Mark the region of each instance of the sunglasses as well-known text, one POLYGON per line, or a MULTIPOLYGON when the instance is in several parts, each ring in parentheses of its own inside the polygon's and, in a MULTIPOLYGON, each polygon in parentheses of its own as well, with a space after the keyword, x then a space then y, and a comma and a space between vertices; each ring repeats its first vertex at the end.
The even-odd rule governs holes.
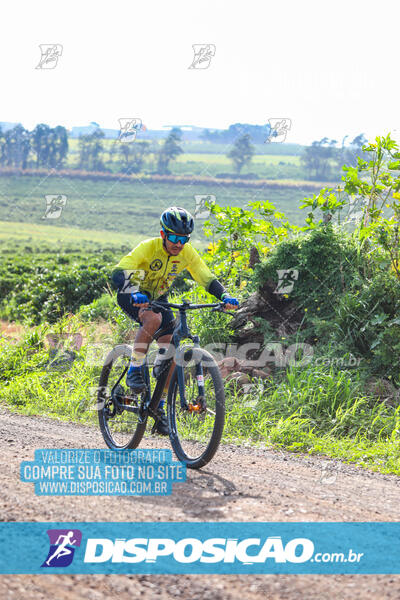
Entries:
POLYGON ((190 237, 191 236, 182 236, 165 232, 166 236, 167 239, 171 242, 175 244, 179 241, 182 245, 183 245, 189 241, 190 237))

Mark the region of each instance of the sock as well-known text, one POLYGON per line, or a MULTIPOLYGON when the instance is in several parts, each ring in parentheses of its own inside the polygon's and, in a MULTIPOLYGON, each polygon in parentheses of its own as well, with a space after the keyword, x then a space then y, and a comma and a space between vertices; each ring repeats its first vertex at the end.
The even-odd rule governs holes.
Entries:
POLYGON ((130 363, 130 367, 138 368, 141 367, 144 361, 144 357, 143 354, 133 351, 130 363))
POLYGON ((159 403, 159 410, 164 408, 165 402, 166 400, 164 394, 161 398, 160 402, 159 403))

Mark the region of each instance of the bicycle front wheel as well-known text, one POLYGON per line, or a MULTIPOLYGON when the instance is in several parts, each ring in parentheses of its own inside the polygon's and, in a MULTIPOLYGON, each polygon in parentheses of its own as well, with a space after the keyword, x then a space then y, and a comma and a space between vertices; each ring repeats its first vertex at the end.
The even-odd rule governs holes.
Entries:
POLYGON ((178 459, 183 462, 190 468, 200 468, 209 462, 215 454, 219 445, 223 433, 225 414, 225 398, 223 381, 218 367, 212 356, 206 351, 200 348, 189 348, 183 352, 184 360, 182 366, 176 366, 169 385, 167 410, 171 444, 178 459), (185 386, 185 392, 186 406, 182 408, 178 382, 178 371, 181 367, 183 371, 185 386), (201 364, 203 372, 205 394, 204 398, 200 397, 197 378, 196 364, 201 364))
POLYGON ((146 428, 146 418, 142 418, 143 403, 145 399, 145 393, 140 396, 134 395, 126 385, 125 378, 129 364, 132 351, 131 345, 122 344, 115 347, 109 354, 106 359, 101 373, 98 391, 98 414, 100 429, 104 439, 108 447, 115 450, 128 449, 133 449, 137 447, 142 439, 146 428))

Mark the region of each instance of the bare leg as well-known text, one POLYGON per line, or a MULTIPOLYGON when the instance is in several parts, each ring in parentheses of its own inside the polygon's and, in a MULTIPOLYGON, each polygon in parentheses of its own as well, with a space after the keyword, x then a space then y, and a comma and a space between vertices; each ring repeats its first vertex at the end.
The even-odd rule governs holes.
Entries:
POLYGON ((150 344, 153 339, 154 334, 160 326, 162 318, 160 314, 152 311, 141 309, 139 312, 139 318, 142 324, 137 333, 134 341, 133 352, 133 357, 137 360, 143 359, 147 353, 150 344))
MULTIPOLYGON (((168 334, 161 337, 157 340, 157 343, 162 346, 166 347, 169 343, 172 337, 172 334, 168 334)), ((167 392, 172 374, 175 367, 175 361, 173 360, 171 364, 171 366, 168 375, 164 389, 164 392, 167 392)))

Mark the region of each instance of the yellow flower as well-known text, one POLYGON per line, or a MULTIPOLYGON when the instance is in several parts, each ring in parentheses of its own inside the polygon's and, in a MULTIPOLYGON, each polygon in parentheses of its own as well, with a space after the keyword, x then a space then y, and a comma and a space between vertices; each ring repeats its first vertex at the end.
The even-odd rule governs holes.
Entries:
POLYGON ((248 281, 244 280, 240 283, 240 288, 238 289, 242 290, 247 286, 247 282, 248 281))
POLYGON ((218 244, 210 242, 207 248, 207 252, 211 255, 213 255, 216 253, 218 246, 218 244))

